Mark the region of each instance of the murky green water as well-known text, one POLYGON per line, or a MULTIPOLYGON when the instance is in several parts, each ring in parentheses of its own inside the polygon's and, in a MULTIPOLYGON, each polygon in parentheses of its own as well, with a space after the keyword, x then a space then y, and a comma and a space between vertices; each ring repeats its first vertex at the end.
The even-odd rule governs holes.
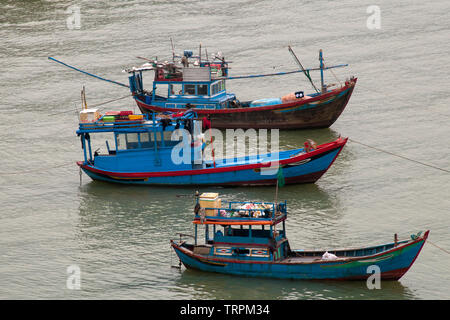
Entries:
MULTIPOLYGON (((199 42, 211 52, 221 51, 233 62, 231 72, 235 74, 257 73, 290 70, 296 67, 286 47, 290 43, 305 66, 318 66, 318 49, 323 49, 327 63, 349 63, 350 67, 334 71, 341 80, 353 74, 358 77, 358 83, 347 109, 329 130, 281 132, 282 148, 298 147, 307 137, 323 143, 341 135, 449 170, 450 166, 449 22, 450 3, 446 1, 377 1, 381 11, 381 30, 371 30, 366 27, 368 1, 137 1, 0 1, 0 63, 2 71, 0 91, 0 159, 0 298, 63 299, 85 298, 160 299, 450 299, 450 256, 428 243, 409 272, 399 282, 382 282, 382 290, 368 290, 365 283, 284 281, 232 277, 171 268, 177 261, 169 249, 169 241, 177 232, 192 233, 192 201, 189 195, 196 189, 125 186, 94 182, 84 175, 81 186, 76 161, 83 158, 76 133, 77 111, 59 112, 80 109, 80 88, 86 85, 88 105, 127 95, 127 90, 68 70, 48 60, 48 55, 120 82, 128 81, 122 69, 139 63, 135 56, 171 56, 170 36, 178 52, 186 49, 197 50, 199 42), (67 269, 72 264, 81 268, 81 290, 66 289, 67 269), (81 13, 81 29, 67 29, 68 9, 72 5, 79 5, 81 13)), ((283 187, 279 196, 289 202, 288 234, 292 248, 331 248, 390 242, 396 232, 402 239, 421 230, 432 229, 429 240, 448 250, 450 246, 450 175, 370 149, 350 141, 332 167, 316 184, 283 187)), ((228 89, 244 99, 277 97, 299 89, 311 90, 309 83, 300 74, 286 77, 229 82, 228 89)), ((214 188, 226 200, 273 200, 275 188, 214 188)), ((137 108, 130 98, 108 105, 112 110, 137 108)), ((335 81, 331 74, 325 74, 330 83, 335 81)))

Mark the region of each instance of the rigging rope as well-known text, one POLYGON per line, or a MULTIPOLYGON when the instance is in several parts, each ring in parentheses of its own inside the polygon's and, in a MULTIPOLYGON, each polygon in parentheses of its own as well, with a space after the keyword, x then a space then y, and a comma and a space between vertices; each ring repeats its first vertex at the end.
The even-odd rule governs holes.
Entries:
MULTIPOLYGON (((126 98, 132 96, 132 94, 127 94, 127 95, 122 97, 107 101, 97 104, 89 106, 89 108, 92 108, 100 106, 126 98)), ((68 110, 55 113, 51 114, 47 115, 49 116, 53 116, 56 115, 70 112, 77 111, 80 109, 78 108, 76 109, 68 110)))
POLYGON ((74 70, 82 73, 95 78, 108 82, 125 87, 129 88, 129 86, 125 84, 112 80, 106 79, 97 75, 84 71, 80 69, 67 64, 52 57, 48 57, 48 59, 58 63, 74 70))
POLYGON ((335 80, 339 82, 339 83, 342 88, 342 83, 337 77, 335 74, 332 69, 329 69, 333 76, 334 76, 335 80))
POLYGON ((450 170, 445 169, 432 165, 416 160, 397 154, 391 152, 375 147, 371 146, 355 140, 349 138, 348 140, 365 146, 381 152, 383 152, 397 157, 413 162, 429 167, 448 173, 450 173, 450 170))

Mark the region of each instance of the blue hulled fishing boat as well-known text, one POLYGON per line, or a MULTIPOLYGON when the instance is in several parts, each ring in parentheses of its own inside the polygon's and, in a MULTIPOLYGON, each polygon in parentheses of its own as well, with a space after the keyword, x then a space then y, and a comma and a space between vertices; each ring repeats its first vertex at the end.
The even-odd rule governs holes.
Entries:
POLYGON ((328 279, 341 280, 363 280, 372 275, 374 270, 379 270, 380 280, 398 280, 407 272, 419 254, 430 232, 410 236, 409 240, 399 241, 395 235, 394 242, 370 247, 348 249, 311 251, 291 249, 286 233, 285 222, 287 215, 287 202, 230 202, 224 206, 217 193, 205 193, 197 197, 193 223, 195 227, 194 242, 189 243, 181 238, 170 241, 172 247, 185 267, 205 271, 244 276, 291 279, 322 280, 328 279), (198 226, 205 226, 205 237, 201 244, 198 235, 198 226))
POLYGON ((203 154, 206 146, 205 139, 201 134, 205 119, 199 120, 197 115, 191 112, 175 118, 170 115, 152 115, 151 119, 147 114, 132 114, 132 112, 110 112, 100 115, 97 110, 84 109, 81 113, 79 127, 77 133, 80 137, 85 160, 76 162, 84 172, 94 180, 131 184, 174 185, 273 185, 277 180, 278 168, 282 168, 286 184, 315 182, 328 170, 346 143, 347 138, 339 138, 334 141, 321 145, 277 152, 222 159, 207 159, 203 154), (180 142, 179 137, 173 140, 176 129, 183 129, 188 137, 180 142), (94 136, 100 136, 107 141, 94 142, 94 136))

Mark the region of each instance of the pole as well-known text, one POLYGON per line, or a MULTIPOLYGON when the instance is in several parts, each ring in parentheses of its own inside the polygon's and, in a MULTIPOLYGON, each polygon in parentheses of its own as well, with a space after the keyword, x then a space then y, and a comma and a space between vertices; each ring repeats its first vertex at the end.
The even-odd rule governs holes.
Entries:
POLYGON ((212 123, 210 119, 207 118, 207 121, 208 119, 210 123, 209 124, 210 141, 212 151, 213 163, 214 168, 216 167, 215 158, 215 152, 213 144, 212 132, 211 127, 212 127, 212 123))
POLYGON ((278 181, 278 177, 277 176, 276 186, 275 201, 275 206, 276 204, 275 210, 277 209, 276 206, 277 208, 278 194, 278 185, 279 185, 278 181))
POLYGON ((323 53, 321 48, 319 51, 319 54, 320 67, 321 81, 321 91, 323 94, 326 90, 326 88, 324 82, 324 76, 323 71, 324 67, 323 60, 323 53))
POLYGON ((175 53, 173 41, 171 37, 170 36, 171 46, 172 48, 173 62, 175 62, 175 53))
POLYGON ((309 74, 309 72, 307 72, 297 57, 293 51, 293 50, 289 44, 288 49, 294 58, 294 59, 300 67, 303 72, 317 93, 319 93, 318 89, 317 88, 314 84, 309 74))

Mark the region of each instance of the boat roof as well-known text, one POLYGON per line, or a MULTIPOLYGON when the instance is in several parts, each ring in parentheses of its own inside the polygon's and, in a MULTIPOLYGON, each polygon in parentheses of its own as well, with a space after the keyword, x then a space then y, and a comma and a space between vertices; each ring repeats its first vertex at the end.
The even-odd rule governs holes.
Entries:
MULTIPOLYGON (((112 111, 111 112, 107 112, 94 121, 79 121, 79 128, 76 134, 98 132, 146 132, 155 130, 159 131, 164 130, 170 130, 177 125, 178 121, 180 129, 184 127, 184 120, 192 119, 195 121, 199 121, 195 112, 186 113, 186 114, 175 117, 175 114, 162 114, 156 115, 150 119, 148 114, 130 114, 135 117, 126 119, 126 116, 120 116, 120 112, 112 111)), ((84 109, 80 113, 96 112, 98 109, 84 109)))
POLYGON ((202 215, 199 211, 195 216, 193 222, 195 224, 212 224, 225 226, 238 225, 274 225, 286 220, 287 214, 286 201, 279 203, 277 207, 274 202, 241 202, 233 201, 228 203, 228 207, 214 208, 202 208, 209 214, 202 215))

